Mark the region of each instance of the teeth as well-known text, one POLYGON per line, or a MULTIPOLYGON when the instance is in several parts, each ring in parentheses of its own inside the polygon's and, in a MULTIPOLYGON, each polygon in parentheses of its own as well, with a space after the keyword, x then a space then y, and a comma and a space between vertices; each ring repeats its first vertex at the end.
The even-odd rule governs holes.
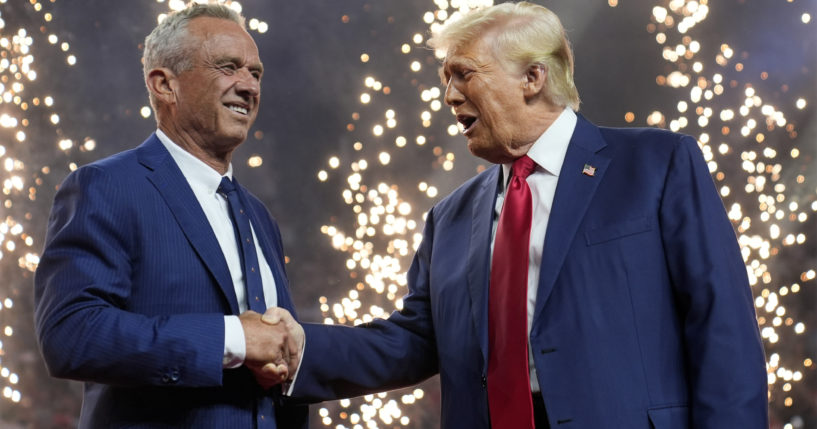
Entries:
POLYGON ((230 105, 226 107, 228 107, 231 110, 245 115, 248 114, 248 109, 238 106, 230 105))

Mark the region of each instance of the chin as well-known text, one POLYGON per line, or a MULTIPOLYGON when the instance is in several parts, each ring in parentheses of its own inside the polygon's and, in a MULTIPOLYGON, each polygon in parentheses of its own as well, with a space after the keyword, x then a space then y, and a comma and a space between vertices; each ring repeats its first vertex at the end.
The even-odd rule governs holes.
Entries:
POLYGON ((499 153, 497 153, 496 149, 489 144, 476 140, 468 140, 468 150, 475 156, 494 164, 498 164, 506 162, 504 157, 499 153))
POLYGON ((247 139, 250 131, 243 129, 239 130, 232 130, 224 132, 223 135, 225 139, 236 140, 242 142, 247 139))

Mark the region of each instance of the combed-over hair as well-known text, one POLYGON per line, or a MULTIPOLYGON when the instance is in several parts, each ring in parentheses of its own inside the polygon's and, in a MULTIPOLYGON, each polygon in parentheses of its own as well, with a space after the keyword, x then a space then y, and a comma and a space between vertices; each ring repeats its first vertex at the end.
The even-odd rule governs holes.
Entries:
POLYGON ((547 82, 546 95, 551 103, 561 106, 570 106, 573 110, 578 110, 580 99, 573 80, 574 62, 572 50, 564 29, 558 17, 550 10, 542 6, 527 2, 505 3, 475 10, 465 14, 459 19, 448 23, 434 32, 428 42, 430 47, 439 51, 446 52, 462 47, 477 40, 491 30, 496 32, 494 49, 498 58, 504 58, 522 69, 538 64, 544 66, 547 72, 547 82))

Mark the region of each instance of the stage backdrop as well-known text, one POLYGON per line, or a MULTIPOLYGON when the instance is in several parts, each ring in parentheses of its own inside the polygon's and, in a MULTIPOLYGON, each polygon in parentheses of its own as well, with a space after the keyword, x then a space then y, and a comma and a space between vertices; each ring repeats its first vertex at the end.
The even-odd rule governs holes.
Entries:
MULTIPOLYGON (((405 273, 422 230, 424 213, 443 196, 486 166, 468 153, 450 110, 444 105, 435 53, 424 46, 429 30, 473 6, 492 1, 438 0, 248 0, 226 2, 245 14, 265 65, 261 111, 251 136, 234 157, 235 174, 263 199, 281 225, 295 300, 304 321, 353 324, 390 314, 406 292, 405 273)), ((817 0, 556 0, 540 1, 561 16, 576 53, 576 81, 582 98, 581 113, 599 125, 662 127, 697 137, 738 235, 756 299, 758 321, 766 347, 773 428, 817 428, 815 277, 817 266, 817 96, 817 0)), ((142 41, 161 15, 182 6, 181 1, 153 0, 108 1, 0 0, 0 242, 0 428, 64 428, 76 426, 82 384, 48 378, 37 349, 32 328, 32 281, 54 192, 67 173, 81 165, 139 144, 156 127, 144 87, 140 62, 142 41)), ((436 379, 415 388, 313 406, 313 428, 437 427, 439 398, 436 379)))

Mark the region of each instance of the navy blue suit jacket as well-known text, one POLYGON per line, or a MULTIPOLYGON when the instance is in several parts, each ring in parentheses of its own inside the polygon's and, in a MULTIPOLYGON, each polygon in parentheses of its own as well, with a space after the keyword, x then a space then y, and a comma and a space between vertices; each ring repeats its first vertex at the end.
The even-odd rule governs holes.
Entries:
MULTIPOLYGON (((274 415, 279 428, 306 428, 306 407, 284 407, 276 390, 263 391, 246 368, 223 370, 224 316, 239 311, 229 270, 216 238, 194 194, 176 163, 154 134, 140 146, 80 168, 68 176, 57 193, 48 226, 45 246, 35 278, 36 330, 48 370, 54 376, 86 381, 80 428, 143 427, 256 427, 257 415, 274 415)), ((294 313, 285 272, 279 229, 261 202, 239 185, 263 252, 275 278, 279 305, 294 313)))
MULTIPOLYGON (((657 129, 613 129, 596 127, 580 116, 562 167, 546 232, 535 311, 530 339, 536 371, 552 428, 620 428, 624 429, 707 428, 767 428, 767 383, 764 354, 758 331, 746 270, 731 226, 695 139, 657 129), (594 176, 582 174, 585 163, 596 168, 594 176)), ((460 187, 428 212, 423 239, 408 273, 408 293, 401 311, 361 327, 306 325, 307 346, 293 394, 314 401, 349 396, 410 385, 439 372, 442 392, 442 427, 478 429, 490 427, 486 385, 488 354, 487 318, 491 232, 500 166, 493 166, 460 187)))

